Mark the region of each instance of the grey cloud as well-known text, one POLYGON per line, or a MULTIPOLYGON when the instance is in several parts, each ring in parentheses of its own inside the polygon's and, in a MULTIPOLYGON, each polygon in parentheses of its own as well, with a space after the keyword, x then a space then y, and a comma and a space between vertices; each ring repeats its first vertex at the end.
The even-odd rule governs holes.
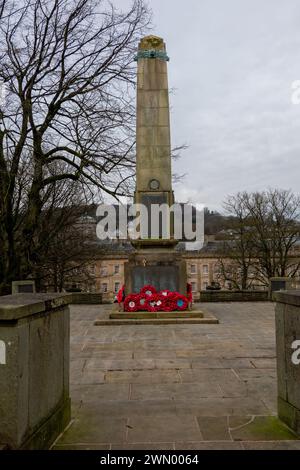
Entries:
POLYGON ((171 94, 172 122, 171 132, 173 145, 187 143, 189 147, 175 166, 176 173, 188 173, 186 180, 175 187, 177 199, 189 198, 195 202, 205 203, 213 207, 219 207, 226 196, 240 190, 260 190, 270 187, 290 188, 299 193, 300 161, 300 106, 291 104, 291 85, 294 80, 300 80, 300 35, 299 31, 300 15, 300 2, 296 0, 186 0, 150 0, 149 3, 153 11, 154 34, 164 37, 170 58, 169 69, 169 85, 176 90, 171 94))

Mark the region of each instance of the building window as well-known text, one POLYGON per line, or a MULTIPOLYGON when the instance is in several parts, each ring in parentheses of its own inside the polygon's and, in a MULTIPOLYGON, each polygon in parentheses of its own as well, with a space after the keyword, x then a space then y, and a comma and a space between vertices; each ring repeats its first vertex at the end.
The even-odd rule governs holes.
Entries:
POLYGON ((203 290, 207 290, 206 289, 208 286, 208 282, 204 282, 203 285, 203 290))
POLYGON ((101 276, 107 276, 108 274, 107 266, 103 266, 100 271, 101 276))
POLYGON ((114 272, 115 274, 119 274, 120 270, 120 266, 119 265, 115 265, 114 268, 114 272))
POLYGON ((108 284, 106 283, 102 283, 101 288, 101 292, 103 293, 107 293, 108 291, 108 284))
POLYGON ((197 283, 195 282, 191 282, 192 290, 193 293, 196 293, 197 291, 197 283))
POLYGON ((204 275, 208 275, 209 272, 208 265, 203 265, 203 273, 204 275))
POLYGON ((114 292, 117 293, 118 293, 118 292, 120 289, 120 282, 115 282, 114 288, 114 292))
POLYGON ((193 263, 190 267, 190 270, 191 274, 196 274, 197 272, 197 266, 194 264, 193 263))
POLYGON ((218 263, 213 266, 213 270, 214 274, 221 274, 221 267, 219 263, 218 263))

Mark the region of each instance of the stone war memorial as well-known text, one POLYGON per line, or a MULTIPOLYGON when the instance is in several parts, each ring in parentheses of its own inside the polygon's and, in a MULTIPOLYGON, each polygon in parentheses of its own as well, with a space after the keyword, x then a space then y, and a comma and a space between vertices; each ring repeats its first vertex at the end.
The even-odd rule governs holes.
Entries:
POLYGON ((120 463, 114 459, 114 451, 138 450, 168 452, 184 450, 201 461, 200 450, 300 450, 300 291, 286 289, 291 285, 275 277, 268 301, 264 291, 253 300, 248 291, 240 290, 234 302, 230 291, 220 290, 218 302, 210 292, 198 302, 194 301, 188 277, 186 258, 178 248, 179 239, 175 227, 175 214, 167 211, 160 215, 156 236, 152 231, 154 213, 151 209, 157 205, 173 206, 175 202, 172 179, 168 69, 169 58, 163 38, 151 35, 142 38, 137 47, 136 162, 136 184, 133 204, 146 208, 146 218, 141 217, 137 237, 131 239, 131 248, 124 266, 124 285, 116 290, 116 302, 112 305, 105 303, 101 292, 39 293, 33 280, 13 281, 12 295, 0 296, 0 456, 11 450, 97 450, 98 463, 120 463))
MULTIPOLYGON (((178 242, 174 235, 174 213, 162 213, 158 226, 156 237, 152 237, 153 219, 153 208, 165 205, 168 209, 175 203, 172 180, 169 95, 167 65, 169 59, 163 39, 156 36, 147 36, 140 41, 136 57, 137 65, 136 145, 136 187, 134 195, 134 202, 139 208, 141 204, 145 211, 145 216, 141 218, 138 238, 132 241, 135 250, 125 265, 125 284, 119 295, 119 302, 124 313, 111 313, 111 320, 134 319, 143 321, 158 318, 163 319, 168 323, 181 319, 196 323, 217 322, 213 315, 204 316, 202 311, 192 307, 192 298, 191 287, 187 282, 186 263, 180 252, 174 250, 178 242)), ((101 325, 101 320, 95 323, 101 325)))
MULTIPOLYGON (((167 65, 168 58, 165 45, 162 39, 154 36, 149 36, 141 40, 136 58, 137 64, 137 95, 136 148, 136 188, 134 198, 135 204, 143 204, 148 210, 149 230, 151 226, 151 204, 166 204, 170 206, 174 203, 174 194, 172 188, 171 152, 170 129, 169 100, 167 65)), ((137 293, 146 285, 151 285, 158 291, 166 290, 177 291, 186 296, 187 277, 185 264, 173 250, 177 242, 173 236, 172 221, 165 217, 161 222, 169 226, 169 238, 165 240, 159 232, 160 238, 156 239, 148 238, 135 240, 136 251, 125 266, 125 288, 128 292, 137 293)), ((144 231, 142 225, 140 231, 144 231)))

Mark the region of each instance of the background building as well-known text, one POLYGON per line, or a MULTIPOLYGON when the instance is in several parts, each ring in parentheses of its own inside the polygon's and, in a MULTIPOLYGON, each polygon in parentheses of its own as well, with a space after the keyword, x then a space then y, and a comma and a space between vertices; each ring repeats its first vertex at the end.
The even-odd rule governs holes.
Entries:
MULTIPOLYGON (((105 301, 113 301, 116 293, 124 283, 124 265, 127 261, 129 255, 134 249, 128 240, 99 240, 96 235, 96 229, 97 219, 94 215, 96 211, 94 206, 88 206, 77 220, 73 230, 77 235, 59 241, 52 258, 48 258, 45 268, 44 282, 41 290, 52 291, 68 291, 101 292, 105 301)), ((192 286, 193 295, 195 299, 200 299, 200 291, 212 288, 227 289, 239 289, 240 265, 234 257, 230 255, 230 246, 234 246, 235 240, 229 229, 224 230, 224 217, 219 214, 211 213, 206 213, 205 230, 205 242, 201 249, 193 249, 193 243, 179 242, 176 248, 186 261, 188 281, 192 286)), ((266 290, 268 286, 268 280, 260 276, 256 269, 256 264, 254 259, 248 271, 248 289, 259 290, 266 290)), ((300 277, 300 269, 295 271, 292 267, 300 263, 300 240, 298 240, 289 254, 291 260, 291 270, 286 274, 295 277, 300 277)))

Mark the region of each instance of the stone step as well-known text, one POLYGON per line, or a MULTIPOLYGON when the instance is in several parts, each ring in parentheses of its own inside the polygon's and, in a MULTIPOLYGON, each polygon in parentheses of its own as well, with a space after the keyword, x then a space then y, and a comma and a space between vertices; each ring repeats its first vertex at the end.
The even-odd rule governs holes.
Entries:
POLYGON ((158 325, 181 324, 218 324, 219 322, 215 316, 210 313, 205 313, 204 317, 185 317, 161 318, 147 318, 145 314, 143 318, 128 318, 126 314, 122 314, 121 318, 98 319, 94 323, 95 326, 120 325, 131 325, 135 324, 146 325, 158 325))
POLYGON ((160 312, 114 312, 110 314, 110 319, 164 319, 177 318, 175 319, 184 318, 203 318, 203 312, 200 310, 192 310, 190 311, 182 311, 160 312))

